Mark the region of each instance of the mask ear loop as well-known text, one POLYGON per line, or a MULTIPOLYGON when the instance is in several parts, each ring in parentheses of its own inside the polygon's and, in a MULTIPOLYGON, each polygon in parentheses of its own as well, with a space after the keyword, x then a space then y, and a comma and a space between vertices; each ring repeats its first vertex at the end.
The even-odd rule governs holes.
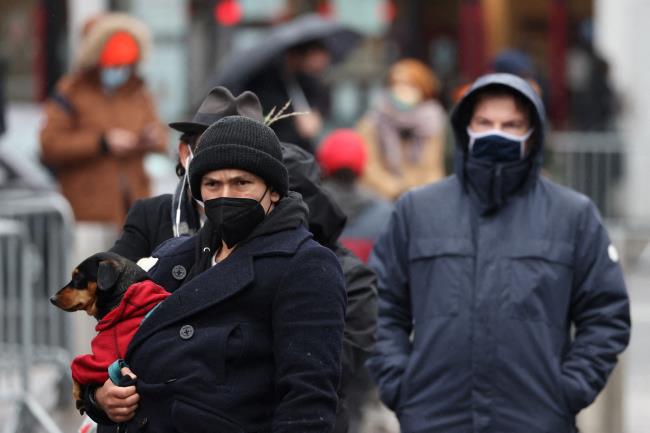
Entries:
POLYGON ((532 135, 534 131, 534 128, 530 128, 527 132, 522 138, 520 143, 520 150, 521 154, 520 155, 520 159, 524 159, 526 155, 526 144, 529 139, 532 135))
MULTIPOLYGON (((269 189, 268 185, 267 185, 265 190, 262 196, 258 201, 258 202, 261 206, 261 202, 264 198, 269 189)), ((271 203, 268 210, 265 210, 265 216, 268 215, 271 209, 271 205, 274 203, 271 203)))
POLYGON ((189 164, 193 158, 193 153, 191 148, 192 147, 188 145, 189 154, 186 158, 185 163, 185 171, 182 184, 177 207, 175 215, 174 228, 173 226, 174 237, 180 237, 180 224, 181 208, 183 200, 183 195, 185 192, 186 185, 188 185, 189 180, 189 174, 188 176, 189 168, 189 164))

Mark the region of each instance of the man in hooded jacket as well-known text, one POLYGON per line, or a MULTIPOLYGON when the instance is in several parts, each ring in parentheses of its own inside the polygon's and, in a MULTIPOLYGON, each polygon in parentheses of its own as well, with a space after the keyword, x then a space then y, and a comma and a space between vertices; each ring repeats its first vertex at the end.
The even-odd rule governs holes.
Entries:
POLYGON ((540 98, 526 81, 509 74, 491 74, 479 78, 460 101, 451 118, 457 141, 454 175, 408 192, 399 200, 387 228, 373 250, 370 263, 377 273, 380 298, 378 344, 368 365, 381 390, 381 398, 399 416, 402 432, 490 432, 575 433, 575 415, 597 397, 629 340, 630 324, 628 297, 615 247, 611 244, 597 210, 587 197, 540 177, 544 133, 544 109, 540 98))

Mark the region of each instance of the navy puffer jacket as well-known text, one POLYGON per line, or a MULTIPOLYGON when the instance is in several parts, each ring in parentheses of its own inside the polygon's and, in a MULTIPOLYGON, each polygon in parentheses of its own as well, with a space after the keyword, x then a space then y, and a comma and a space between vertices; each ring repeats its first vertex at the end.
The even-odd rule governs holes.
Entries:
MULTIPOLYGON (((539 99, 525 82, 511 75, 497 74, 478 81, 465 98, 486 85, 505 85, 522 93, 536 109, 537 147, 529 158, 530 167, 524 185, 488 210, 467 184, 464 126, 457 111, 452 118, 459 139, 456 173, 442 181, 410 191, 399 200, 388 227, 375 246, 370 263, 377 273, 380 298, 378 348, 368 363, 385 403, 397 413, 403 433, 424 432, 430 433, 493 432, 562 433, 575 432, 575 414, 595 400, 629 340, 630 324, 628 297, 617 255, 596 209, 587 197, 538 176, 543 138, 543 109, 539 99)), ((459 109, 470 110, 471 106, 462 102, 459 109)))

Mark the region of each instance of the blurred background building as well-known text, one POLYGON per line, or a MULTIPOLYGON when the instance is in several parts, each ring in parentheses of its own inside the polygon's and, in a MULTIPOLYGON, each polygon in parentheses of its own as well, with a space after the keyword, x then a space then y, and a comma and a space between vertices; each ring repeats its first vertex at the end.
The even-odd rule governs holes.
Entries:
MULTIPOLYGON (((441 81, 440 97, 447 109, 452 105, 456 92, 478 75, 492 69, 516 72, 536 80, 543 92, 554 131, 588 130, 613 131, 619 126, 626 144, 643 143, 645 139, 634 125, 641 125, 647 115, 645 92, 650 82, 642 72, 648 57, 639 52, 645 19, 650 7, 640 0, 624 0, 614 3, 603 0, 549 0, 533 2, 519 2, 512 0, 362 0, 353 2, 342 0, 4 0, 0 6, 0 54, 6 69, 6 98, 16 109, 8 110, 7 116, 19 115, 48 96, 57 80, 68 68, 84 22, 88 17, 105 10, 127 11, 144 20, 151 28, 155 41, 152 53, 143 66, 145 76, 158 101, 160 114, 166 121, 186 117, 196 108, 209 87, 223 60, 229 53, 256 43, 270 26, 302 13, 314 11, 341 21, 362 32, 364 41, 344 63, 330 72, 331 110, 329 128, 353 125, 381 90, 389 65, 400 58, 415 57, 429 65, 441 81)), ((634 199, 645 183, 644 159, 636 155, 623 161, 617 156, 608 175, 624 183, 622 203, 604 204, 605 197, 595 198, 604 211, 641 218, 650 213, 650 204, 634 199), (627 175, 620 179, 623 164, 627 175)), ((172 170, 159 161, 149 165, 154 170, 172 170)), ((26 131, 9 130, 7 140, 26 131)), ((591 165, 605 164, 601 159, 589 157, 591 165)), ((24 151, 33 156, 33 146, 26 142, 24 151)))
MULTIPOLYGON (((589 195, 601 210, 622 253, 633 303, 633 340, 607 391, 581 420, 584 432, 644 433, 650 430, 650 417, 646 409, 650 403, 650 352, 642 342, 650 335, 650 297, 642 289, 650 280, 650 251, 645 251, 650 235, 650 201, 644 198, 650 178, 650 136, 645 125, 650 125, 650 50, 645 42, 650 36, 650 3, 646 0, 551 0, 529 1, 501 0, 1 0, 0 5, 0 152, 24 159, 24 167, 46 174, 38 163, 38 132, 42 123, 40 105, 69 66, 85 19, 106 10, 127 11, 148 23, 153 35, 153 48, 142 69, 158 103, 158 111, 165 122, 190 118, 226 57, 236 50, 256 44, 271 26, 306 12, 316 12, 345 23, 363 33, 364 39, 346 61, 330 71, 327 78, 331 92, 331 114, 324 131, 355 125, 385 84, 387 70, 398 58, 415 57, 431 67, 440 80, 439 98, 448 111, 463 88, 477 76, 491 70, 514 72, 536 81, 546 103, 551 122, 546 174, 589 195)), ((147 167, 156 180, 157 192, 169 192, 176 181, 173 171, 175 158, 151 157, 147 167)), ((0 172, 0 185, 7 179, 0 172)))

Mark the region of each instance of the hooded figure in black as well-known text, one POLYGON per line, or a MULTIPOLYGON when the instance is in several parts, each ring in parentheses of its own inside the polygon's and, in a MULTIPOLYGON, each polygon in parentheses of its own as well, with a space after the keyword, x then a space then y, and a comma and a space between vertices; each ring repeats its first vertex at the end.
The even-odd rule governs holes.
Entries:
MULTIPOLYGON (((195 236, 171 238, 153 254, 159 260, 150 271, 151 277, 172 293, 142 324, 130 344, 125 361, 137 378, 134 390, 140 397, 135 411, 126 416, 118 410, 107 411, 115 421, 125 422, 126 431, 179 432, 324 432, 333 429, 338 402, 337 392, 341 371, 341 351, 346 304, 345 284, 338 260, 332 252, 315 241, 307 228, 307 208, 298 194, 289 191, 288 173, 282 159, 280 144, 273 131, 261 123, 241 116, 229 116, 213 124, 201 135, 195 156, 188 168, 192 195, 204 203, 208 220, 195 236)), ((97 390, 96 401, 106 401, 97 390)))
POLYGON ((339 394, 341 399, 334 433, 343 433, 348 431, 348 425, 353 425, 358 422, 361 416, 361 410, 368 397, 370 387, 368 381, 364 381, 367 375, 364 363, 373 350, 376 338, 377 299, 376 284, 376 277, 373 271, 349 250, 337 242, 347 220, 343 212, 322 186, 320 180, 320 169, 312 154, 295 145, 282 143, 283 158, 289 172, 289 189, 300 193, 309 209, 308 224, 315 240, 327 247, 336 254, 343 271, 348 299, 342 357, 342 374, 339 394))
POLYGON ((386 230, 376 243, 369 262, 378 274, 379 304, 378 342, 368 365, 380 388, 382 400, 398 415, 402 432, 575 433, 575 415, 597 397, 630 338, 629 302, 616 248, 611 243, 596 208, 588 198, 540 176, 544 131, 544 108, 538 95, 526 81, 509 74, 490 74, 478 79, 458 104, 451 118, 457 140, 455 174, 443 180, 412 190, 401 197, 386 230))

